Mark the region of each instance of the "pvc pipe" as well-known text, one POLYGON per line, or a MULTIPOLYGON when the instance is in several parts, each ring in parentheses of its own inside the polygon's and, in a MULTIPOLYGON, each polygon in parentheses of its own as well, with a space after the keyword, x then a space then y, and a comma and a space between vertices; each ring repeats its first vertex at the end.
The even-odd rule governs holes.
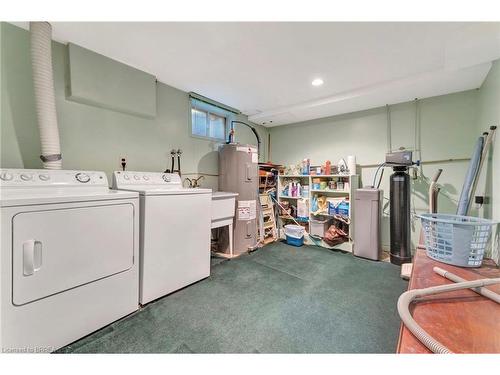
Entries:
POLYGON ((428 334, 425 330, 421 328, 413 318, 409 310, 409 305, 417 298, 429 295, 442 293, 465 289, 476 288, 480 288, 488 285, 492 285, 500 283, 500 278, 493 279, 483 279, 433 287, 422 289, 409 290, 401 295, 398 300, 397 305, 398 312, 402 321, 409 330, 430 350, 435 353, 444 354, 450 354, 452 351, 428 334))
MULTIPOLYGON (((456 283, 468 281, 454 274, 439 267, 434 267, 433 270, 436 273, 446 278, 447 279, 456 283)), ((500 304, 500 295, 488 289, 480 287, 481 288, 475 288, 471 289, 471 290, 500 304)))
POLYGON ((435 173, 431 181, 429 188, 429 212, 432 213, 436 213, 437 211, 437 193, 440 189, 436 188, 437 182, 443 170, 442 169, 438 169, 435 173))
POLYGON ((474 182, 479 172, 479 168, 485 139, 482 135, 478 139, 474 148, 473 154, 468 168, 464 183, 459 200, 456 215, 467 215, 469 208, 471 198, 471 193, 474 182))
MULTIPOLYGON (((484 133, 485 139, 483 148, 479 165, 477 173, 471 188, 470 197, 470 201, 474 197, 477 186, 480 176, 482 168, 483 163, 488 157, 489 150, 496 130, 496 126, 490 126, 490 133, 484 133)), ((469 205, 466 215, 470 213, 471 206, 469 205)))
POLYGON ((36 108, 41 144, 41 158, 43 163, 43 167, 47 169, 62 169, 62 163, 55 99, 55 93, 53 76, 52 61, 51 37, 52 31, 51 25, 46 22, 30 22, 31 56, 32 61, 33 79, 36 108))

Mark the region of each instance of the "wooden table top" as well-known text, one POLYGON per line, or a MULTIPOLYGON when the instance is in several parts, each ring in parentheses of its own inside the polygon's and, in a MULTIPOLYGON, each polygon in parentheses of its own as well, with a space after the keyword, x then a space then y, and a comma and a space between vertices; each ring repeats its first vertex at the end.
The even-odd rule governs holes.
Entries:
MULTIPOLYGON (((455 353, 500 353, 500 305, 470 290, 457 291, 429 296, 411 305, 410 310, 416 322, 433 337, 455 353)), ((500 270, 491 260, 485 260, 481 268, 461 268, 435 261, 426 256, 425 250, 418 250, 415 254, 412 273, 408 289, 417 289, 453 283, 433 271, 433 267, 437 266, 469 281, 484 278, 500 278, 500 270)), ((398 353, 431 353, 402 323, 400 333, 397 350, 398 353)), ((487 287, 493 291, 500 294, 500 284, 487 287)))

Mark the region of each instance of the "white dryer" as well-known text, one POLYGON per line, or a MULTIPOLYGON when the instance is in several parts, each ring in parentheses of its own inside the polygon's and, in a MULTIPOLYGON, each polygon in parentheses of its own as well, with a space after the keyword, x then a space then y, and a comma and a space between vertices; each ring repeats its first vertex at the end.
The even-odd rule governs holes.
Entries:
POLYGON ((138 309, 138 193, 109 190, 106 175, 102 172, 54 170, 1 169, 0 173, 1 239, 0 266, 1 271, 0 294, 0 346, 3 352, 50 352, 74 341, 138 309))
POLYGON ((212 190, 199 188, 183 188, 180 176, 175 174, 148 172, 120 172, 114 172, 113 179, 113 188, 135 191, 140 193, 140 303, 144 304, 168 294, 209 276, 210 272, 210 246, 212 190))

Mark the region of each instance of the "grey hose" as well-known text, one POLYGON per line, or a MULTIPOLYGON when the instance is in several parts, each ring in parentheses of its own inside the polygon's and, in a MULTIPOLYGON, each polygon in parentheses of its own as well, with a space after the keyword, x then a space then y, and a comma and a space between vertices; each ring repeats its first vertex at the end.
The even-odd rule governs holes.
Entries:
POLYGON ((409 305, 417 298, 429 295, 442 293, 464 289, 479 288, 486 286, 500 283, 500 278, 493 279, 483 279, 433 287, 422 289, 415 289, 407 291, 400 296, 397 303, 398 312, 402 321, 409 330, 429 349, 434 353, 445 354, 453 353, 448 348, 436 340, 417 324, 411 315, 409 309, 409 305))
MULTIPOLYGON (((434 267, 433 270, 436 273, 446 278, 447 279, 456 283, 468 281, 454 274, 439 267, 434 267)), ((471 290, 490 299, 495 302, 500 304, 500 295, 488 289, 480 287, 482 288, 475 288, 471 290)))
POLYGON ((46 22, 30 22, 31 54, 36 108, 41 144, 41 157, 45 169, 62 169, 62 164, 56 108, 52 63, 51 37, 52 31, 51 25, 46 22))

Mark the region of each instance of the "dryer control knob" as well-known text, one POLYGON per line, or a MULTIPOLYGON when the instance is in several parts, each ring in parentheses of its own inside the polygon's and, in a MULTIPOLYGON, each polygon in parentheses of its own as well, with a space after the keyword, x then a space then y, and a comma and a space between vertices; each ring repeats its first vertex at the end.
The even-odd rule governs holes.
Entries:
POLYGON ((144 177, 143 175, 143 179, 147 181, 149 180, 149 178, 146 174, 144 177))
POLYGON ((24 174, 24 173, 20 175, 20 178, 24 181, 28 181, 32 180, 32 175, 26 174, 24 174))
POLYGON ((170 176, 166 175, 165 173, 162 177, 165 182, 170 182, 171 180, 170 176))
POLYGON ((5 181, 9 181, 13 179, 13 175, 12 174, 8 172, 5 172, 0 174, 0 179, 5 181))
POLYGON ((134 179, 136 180, 140 180, 140 176, 138 175, 134 175, 134 179))
POLYGON ((43 181, 48 181, 50 178, 51 177, 47 174, 40 174, 39 177, 40 180, 43 181))
POLYGON ((125 180, 129 180, 130 179, 129 175, 125 174, 124 173, 123 177, 125 180))
POLYGON ((90 180, 90 176, 88 174, 84 173, 77 173, 75 176, 76 180, 82 183, 88 183, 90 180))

